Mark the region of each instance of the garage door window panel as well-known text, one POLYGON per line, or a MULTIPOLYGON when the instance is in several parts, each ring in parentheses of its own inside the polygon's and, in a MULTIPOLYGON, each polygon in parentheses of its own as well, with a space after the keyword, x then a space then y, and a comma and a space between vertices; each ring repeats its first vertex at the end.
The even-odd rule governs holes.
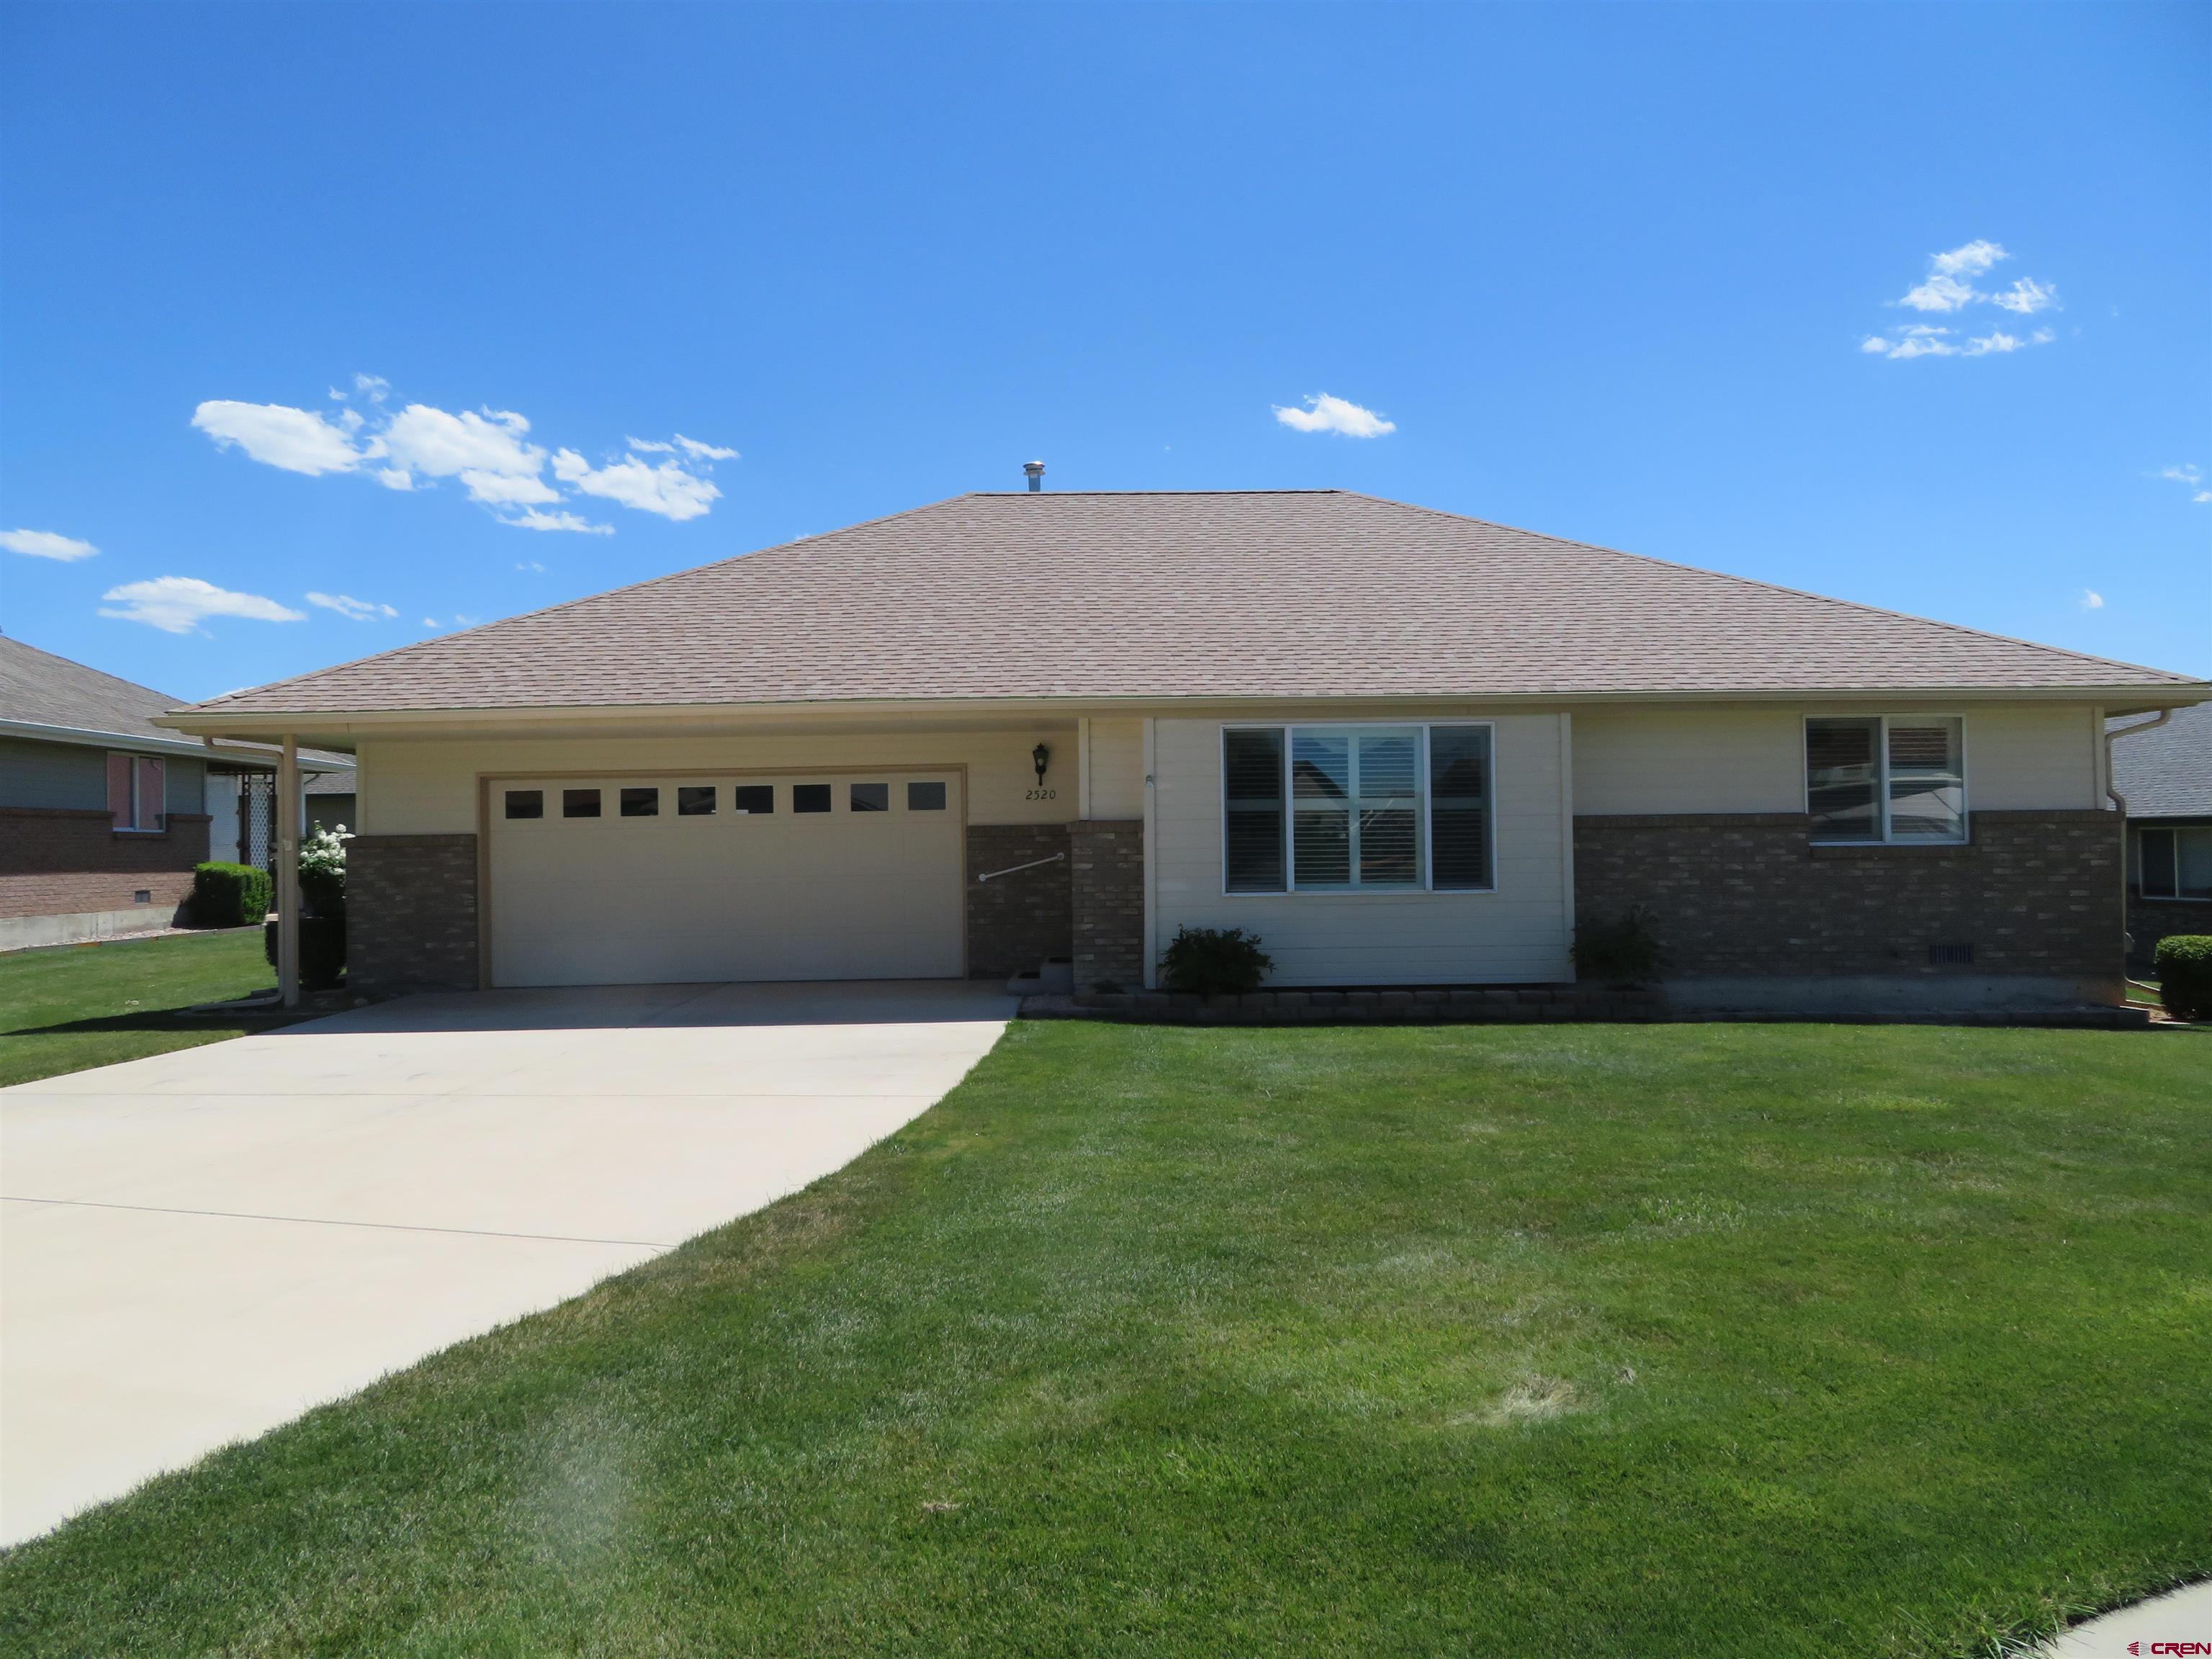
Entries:
POLYGON ((532 820, 542 819, 544 815, 544 791, 536 789, 525 790, 507 790, 504 796, 504 816, 510 820, 522 819, 532 820))
POLYGON ((562 791, 562 816, 566 818, 598 818, 601 817, 601 792, 596 788, 569 788, 562 791))
POLYGON ((741 815, 772 815, 775 811, 775 791, 773 785, 738 785, 732 789, 732 811, 741 815))
POLYGON ((888 812, 890 809, 890 786, 884 782, 854 782, 850 787, 849 804, 852 812, 888 812))
POLYGON ((796 813, 830 813, 833 809, 833 790, 830 784, 803 784, 793 786, 793 811, 796 813))

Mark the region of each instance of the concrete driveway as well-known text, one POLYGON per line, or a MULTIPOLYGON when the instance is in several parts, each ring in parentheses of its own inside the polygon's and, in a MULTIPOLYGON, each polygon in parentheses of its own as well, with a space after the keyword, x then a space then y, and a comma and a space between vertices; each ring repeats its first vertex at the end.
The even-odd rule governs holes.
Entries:
POLYGON ((258 1433, 453 1342, 557 1302, 834 1170, 939 1100, 994 1043, 1015 1005, 995 989, 955 982, 599 988, 410 998, 293 1028, 0 1091, 0 1544, 19 1541, 225 1443, 258 1433))

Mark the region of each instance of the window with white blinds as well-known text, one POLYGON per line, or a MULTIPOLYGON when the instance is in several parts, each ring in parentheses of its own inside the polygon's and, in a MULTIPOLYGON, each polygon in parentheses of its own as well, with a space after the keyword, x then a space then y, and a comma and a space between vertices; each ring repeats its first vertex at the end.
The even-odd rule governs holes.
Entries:
POLYGON ((1967 826, 1962 720, 1959 717, 1889 715, 1806 720, 1806 799, 1814 840, 1825 842, 1955 843, 1966 841, 1967 826))
POLYGON ((1223 731, 1224 885, 1228 892, 1486 890, 1493 886, 1491 727, 1481 725, 1310 726, 1231 726, 1223 731))

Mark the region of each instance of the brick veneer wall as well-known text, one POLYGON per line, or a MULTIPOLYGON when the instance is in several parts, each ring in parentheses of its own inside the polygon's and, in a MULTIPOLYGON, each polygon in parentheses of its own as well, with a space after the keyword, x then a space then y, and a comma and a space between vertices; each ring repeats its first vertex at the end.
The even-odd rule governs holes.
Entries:
POLYGON ((205 814, 167 813, 161 832, 117 833, 106 810, 0 807, 0 917, 76 915, 133 908, 137 890, 153 894, 148 910, 174 916, 191 892, 193 866, 208 859, 210 817, 205 814))
POLYGON ((1075 987, 1083 993, 1103 981, 1129 990, 1142 988, 1144 970, 1144 827, 1141 820, 1079 820, 1069 824, 1072 914, 1075 987))
POLYGON ((1000 979, 1021 970, 1034 971, 1047 957, 1072 956, 1071 872, 1067 858, 979 884, 976 876, 1070 852, 1069 825, 1063 823, 1018 825, 969 825, 966 831, 966 915, 968 971, 970 978, 1000 979))
POLYGON ((2153 970, 2155 948, 2160 940, 2169 935, 2212 935, 2212 903, 2198 901, 2148 899, 2130 895, 2125 906, 2129 941, 2128 964, 2136 973, 2147 974, 2153 970))
POLYGON ((1576 908, 1583 918, 1612 918, 1636 903, 1648 908, 1671 977, 1783 975, 2026 975, 2112 978, 2120 971, 2122 823, 2117 813, 2081 811, 1973 812, 1968 844, 1957 847, 1812 847, 1805 815, 1579 816, 1575 821, 1576 908), (1973 945, 1971 967, 1931 964, 1930 945, 1973 945))
POLYGON ((465 834, 357 836, 347 843, 348 979, 350 988, 377 995, 428 990, 474 990, 478 983, 477 836, 465 834))

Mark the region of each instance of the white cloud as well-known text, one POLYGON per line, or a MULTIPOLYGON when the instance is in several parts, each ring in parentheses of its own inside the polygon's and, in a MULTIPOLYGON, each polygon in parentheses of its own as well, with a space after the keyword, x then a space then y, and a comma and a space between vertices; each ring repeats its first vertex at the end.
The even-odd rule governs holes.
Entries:
POLYGON ((2212 504, 2212 489, 2201 488, 2204 476, 2200 467, 2193 463, 2165 467, 2156 476, 2164 480, 2179 483, 2191 489, 2192 503, 2212 504))
MULTIPOLYGON (((2002 246, 1984 239, 1930 255, 1927 276, 1892 304, 1925 313, 1950 314, 1987 302, 2022 317, 2057 306, 2056 288, 2031 277, 2018 277, 2008 289, 1993 295, 1974 286, 1996 264, 2011 257, 2002 246)), ((1858 351, 1898 361, 1927 356, 1971 357, 2010 353, 2026 345, 2049 343, 2057 337, 2051 330, 2040 328, 2024 339, 1999 330, 1961 342, 1949 338, 1950 329, 1916 324, 1890 332, 1863 337, 1858 351)))
POLYGON ((353 471, 364 457, 344 432, 318 414, 289 406, 210 399, 198 405, 191 423, 221 445, 235 445, 253 459, 278 468, 312 476, 353 471))
POLYGON ((398 612, 390 605, 361 600, 346 594, 330 594, 319 592, 308 592, 305 597, 310 604, 335 611, 354 621, 369 621, 382 617, 396 617, 398 612))
POLYGON ((1958 248, 1930 256, 1931 270, 1936 274, 1976 276, 1984 273, 1996 263, 2011 256, 2001 246, 1984 240, 1976 240, 1958 248))
POLYGON ((2057 303, 2055 287, 2038 283, 2033 278, 2022 277, 2015 281, 2010 289, 1990 296, 1993 303, 2003 309, 2025 316, 2049 308, 2057 303))
POLYGON ((1948 274, 1936 274, 1906 292, 1896 303, 1923 312, 1948 313, 1960 310, 1982 296, 1969 283, 1948 274))
POLYGON ((272 622, 306 621, 306 615, 262 596, 229 591, 198 579, 165 576, 118 586, 104 593, 100 616, 143 623, 167 632, 181 635, 197 631, 201 622, 210 617, 232 617, 272 622))
POLYGON ((1273 406, 1277 422, 1300 432, 1334 432, 1356 438, 1376 438, 1395 431, 1395 424, 1368 409, 1324 392, 1307 397, 1305 410, 1273 406))
POLYGON ((302 409, 216 400, 199 404, 192 422, 222 446, 235 446, 256 461, 303 473, 363 472, 384 488, 406 493, 448 477, 459 481, 472 501, 494 510, 507 524, 534 529, 609 535, 612 526, 592 522, 572 512, 548 511, 573 495, 599 497, 680 522, 704 515, 722 493, 705 476, 714 462, 738 459, 739 452, 676 434, 671 441, 628 439, 630 453, 595 468, 574 449, 560 449, 553 478, 546 477, 548 450, 530 440, 531 422, 518 412, 488 408, 456 413, 417 402, 387 410, 388 383, 375 375, 356 374, 352 393, 329 388, 329 397, 343 405, 332 419, 302 409), (368 400, 368 414, 349 404, 356 397, 368 400), (672 457, 656 464, 641 456, 672 457))
POLYGON ((2105 601, 2100 594, 2093 590, 2083 589, 2078 603, 2083 610, 2097 610, 2104 608, 2105 601))
POLYGON ((571 512, 547 513, 531 507, 518 514, 501 515, 501 521, 513 526, 547 532, 568 532, 599 535, 613 534, 613 527, 609 525, 591 522, 571 512))
POLYGON ((514 568, 517 571, 543 574, 547 568, 543 563, 536 561, 524 561, 516 562, 514 568))
POLYGON ((50 532, 17 529, 0 532, 0 548, 21 555, 71 562, 97 555, 99 549, 91 543, 50 532))
POLYGON ((554 502, 562 498, 538 475, 507 475, 468 468, 458 475, 473 500, 483 503, 496 505, 528 505, 554 502))
POLYGON ((721 493, 711 482, 687 472, 672 461, 653 465, 631 458, 595 469, 573 449, 556 452, 551 465, 556 477, 583 494, 609 500, 679 522, 705 514, 721 493))
POLYGON ((556 500, 558 495, 539 483, 532 494, 522 481, 536 481, 545 463, 545 450, 526 441, 531 423, 519 414, 488 410, 455 414, 428 405, 411 404, 390 420, 379 436, 380 452, 401 468, 432 477, 458 477, 476 501, 492 505, 556 500))

